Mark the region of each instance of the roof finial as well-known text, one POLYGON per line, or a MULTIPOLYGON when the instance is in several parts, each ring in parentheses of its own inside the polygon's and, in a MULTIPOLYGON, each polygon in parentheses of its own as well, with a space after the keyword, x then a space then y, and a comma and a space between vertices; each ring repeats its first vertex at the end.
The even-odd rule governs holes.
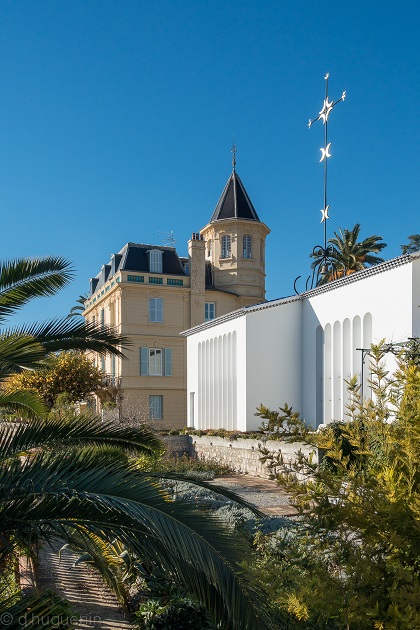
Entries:
POLYGON ((236 158, 237 148, 233 138, 233 143, 231 151, 232 155, 232 162, 233 172, 237 171, 236 170, 236 158))

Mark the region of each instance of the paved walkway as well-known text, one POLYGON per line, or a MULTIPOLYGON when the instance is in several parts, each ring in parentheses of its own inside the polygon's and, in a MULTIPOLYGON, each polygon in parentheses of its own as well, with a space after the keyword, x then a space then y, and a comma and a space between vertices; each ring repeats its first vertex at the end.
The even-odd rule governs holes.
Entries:
POLYGON ((297 515, 297 509, 289 503, 289 496, 284 489, 279 486, 276 481, 242 474, 235 474, 231 474, 213 478, 213 483, 223 486, 239 495, 255 507, 268 516, 293 516, 297 515))
MULTIPOLYGON (((39 560, 39 586, 43 589, 51 589, 57 592, 65 598, 72 604, 72 608, 80 614, 80 619, 75 625, 75 630, 128 630, 132 628, 115 597, 92 567, 82 563, 76 567, 72 566, 79 554, 75 554, 65 549, 59 558, 58 551, 61 545, 57 543, 53 548, 45 547, 41 552, 39 560)), ((274 481, 266 479, 237 474, 230 474, 214 478, 213 482, 234 491, 265 514, 269 516, 293 516, 297 514, 296 510, 289 502, 289 498, 285 491, 274 481)))
POLYGON ((76 630, 128 630, 132 628, 115 597, 103 582, 98 573, 91 567, 81 564, 76 567, 71 567, 80 554, 75 554, 65 549, 59 558, 58 551, 61 545, 57 543, 52 549, 47 546, 41 552, 39 562, 39 586, 43 589, 52 589, 68 600, 72 604, 72 608, 80 614, 80 620, 73 625, 76 630))

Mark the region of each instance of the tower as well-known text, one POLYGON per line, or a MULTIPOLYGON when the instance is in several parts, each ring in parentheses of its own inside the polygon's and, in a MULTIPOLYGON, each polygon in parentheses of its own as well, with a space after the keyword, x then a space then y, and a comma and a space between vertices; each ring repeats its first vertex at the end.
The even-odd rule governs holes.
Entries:
POLYGON ((270 231, 266 225, 261 222, 240 178, 236 171, 236 148, 233 147, 232 172, 217 204, 209 223, 200 231, 206 242, 206 261, 210 266, 212 278, 212 283, 215 289, 225 291, 239 296, 240 306, 262 302, 265 298, 265 240, 270 231))

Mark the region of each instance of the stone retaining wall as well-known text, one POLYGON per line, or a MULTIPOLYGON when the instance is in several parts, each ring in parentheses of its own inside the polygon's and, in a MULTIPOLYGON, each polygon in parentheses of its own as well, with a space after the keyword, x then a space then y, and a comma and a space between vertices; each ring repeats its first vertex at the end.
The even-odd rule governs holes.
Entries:
POLYGON ((202 459, 215 461, 230 468, 232 471, 267 478, 272 474, 265 464, 260 461, 262 455, 259 448, 265 448, 271 452, 277 453, 281 451, 285 463, 289 463, 295 460, 296 454, 299 450, 308 456, 312 451, 316 462, 317 454, 313 448, 299 442, 291 443, 268 440, 264 442, 252 439, 240 439, 229 441, 228 439, 216 436, 197 436, 181 435, 177 436, 167 436, 163 439, 168 452, 177 457, 185 454, 202 459))

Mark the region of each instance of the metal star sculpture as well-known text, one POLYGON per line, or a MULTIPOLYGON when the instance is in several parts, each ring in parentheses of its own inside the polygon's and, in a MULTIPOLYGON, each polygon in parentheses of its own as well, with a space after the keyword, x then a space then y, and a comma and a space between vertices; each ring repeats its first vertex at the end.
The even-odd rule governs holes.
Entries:
MULTIPOLYGON (((344 91, 341 97, 335 101, 330 101, 328 95, 328 82, 329 76, 328 72, 324 78, 326 82, 326 88, 325 99, 321 110, 316 118, 309 121, 308 127, 310 128, 317 120, 322 120, 324 127, 324 147, 320 147, 321 155, 320 162, 324 162, 324 204, 321 210, 321 223, 324 223, 324 241, 323 246, 318 245, 313 248, 312 256, 318 260, 312 274, 312 280, 310 275, 306 282, 306 291, 309 287, 309 281, 311 278, 310 288, 317 286, 322 279, 329 275, 334 275, 336 271, 335 264, 333 259, 334 249, 331 245, 327 246, 327 221, 330 217, 328 213, 331 206, 327 202, 327 166, 328 160, 331 156, 330 148, 332 143, 328 141, 328 119, 333 109, 340 101, 344 101, 347 93, 344 91)), ((296 282, 302 276, 298 276, 295 281, 294 286, 295 292, 298 293, 296 286, 296 282)))

